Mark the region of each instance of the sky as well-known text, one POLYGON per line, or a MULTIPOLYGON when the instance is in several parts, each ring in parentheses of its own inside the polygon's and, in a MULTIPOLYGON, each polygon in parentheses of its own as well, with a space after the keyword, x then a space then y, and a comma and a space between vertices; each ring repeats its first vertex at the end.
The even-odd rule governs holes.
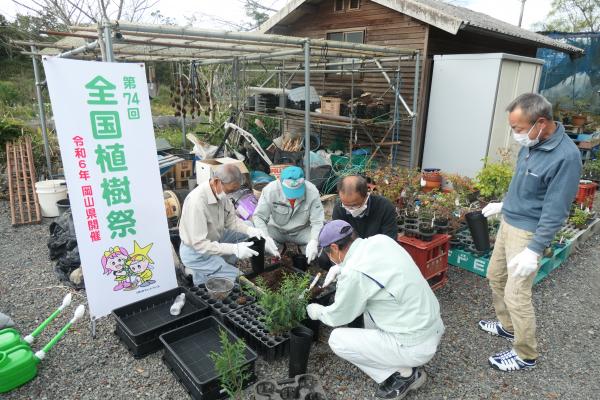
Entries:
MULTIPOLYGON (((218 20, 237 21, 246 21, 245 12, 242 0, 160 0, 156 7, 164 16, 172 18, 179 24, 185 24, 186 20, 181 16, 196 16, 195 26, 201 26, 205 28, 224 29, 232 30, 218 20)), ((476 11, 485 13, 498 19, 517 25, 522 0, 453 0, 454 4, 470 8, 476 11)), ((551 0, 527 0, 523 21, 523 28, 531 29, 533 24, 544 20, 550 10, 551 0)), ((12 0, 0 0, 0 13, 12 19, 16 13, 27 13, 27 10, 14 4, 12 0)), ((285 4, 287 0, 268 0, 264 3, 276 10, 285 4)), ((28 0, 20 0, 20 2, 28 2, 28 0)))

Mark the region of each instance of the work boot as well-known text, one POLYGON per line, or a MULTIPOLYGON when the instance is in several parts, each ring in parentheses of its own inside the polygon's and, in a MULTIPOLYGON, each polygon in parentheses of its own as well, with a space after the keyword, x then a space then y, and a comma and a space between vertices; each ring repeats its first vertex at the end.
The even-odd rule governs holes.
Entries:
POLYGON ((414 368, 410 377, 402 377, 398 371, 392 375, 381 384, 377 390, 375 396, 382 399, 395 399, 397 400, 402 399, 411 391, 417 390, 419 388, 426 382, 426 372, 419 368, 414 368))

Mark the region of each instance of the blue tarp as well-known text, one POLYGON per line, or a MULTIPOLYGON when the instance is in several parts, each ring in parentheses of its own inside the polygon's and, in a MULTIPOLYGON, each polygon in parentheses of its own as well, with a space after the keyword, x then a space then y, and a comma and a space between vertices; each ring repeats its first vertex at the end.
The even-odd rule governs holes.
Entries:
POLYGON ((556 40, 576 46, 585 50, 585 56, 572 60, 568 54, 549 49, 539 49, 536 56, 545 61, 540 82, 540 92, 552 102, 555 107, 558 105, 560 109, 573 109, 578 102, 589 103, 589 112, 600 114, 600 66, 600 33, 565 33, 553 32, 544 34, 556 40))

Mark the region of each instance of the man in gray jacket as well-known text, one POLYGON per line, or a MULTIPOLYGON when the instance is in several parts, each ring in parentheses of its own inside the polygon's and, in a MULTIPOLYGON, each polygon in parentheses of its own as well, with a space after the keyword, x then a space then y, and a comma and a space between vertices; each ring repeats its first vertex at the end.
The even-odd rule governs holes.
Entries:
POLYGON ((260 229, 265 240, 265 250, 269 253, 274 254, 278 253, 277 245, 285 243, 293 243, 299 245, 305 253, 309 263, 316 258, 318 250, 318 236, 324 221, 324 212, 318 189, 311 182, 305 181, 303 170, 295 166, 290 166, 283 170, 279 179, 270 183, 263 189, 253 216, 253 222, 256 228, 260 229))
POLYGON ((539 261, 544 250, 550 243, 569 215, 571 205, 576 194, 581 171, 580 152, 571 139, 567 136, 561 123, 552 121, 552 106, 542 95, 527 93, 516 98, 507 108, 513 138, 521 145, 515 171, 503 203, 491 203, 482 210, 486 217, 501 213, 502 220, 488 268, 487 277, 490 283, 497 320, 479 320, 479 327, 486 332, 514 341, 513 348, 496 354, 489 359, 490 366, 503 371, 513 371, 534 368, 538 357, 536 334, 536 321, 531 298, 533 282, 539 268, 539 261))

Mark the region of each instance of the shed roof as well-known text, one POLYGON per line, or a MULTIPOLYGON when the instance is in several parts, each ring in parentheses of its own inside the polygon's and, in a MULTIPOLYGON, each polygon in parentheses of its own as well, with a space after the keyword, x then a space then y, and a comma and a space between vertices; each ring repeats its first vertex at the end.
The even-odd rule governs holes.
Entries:
MULTIPOLYGON (((461 30, 471 30, 483 35, 502 37, 545 48, 549 48, 568 53, 575 56, 582 55, 584 51, 579 48, 494 18, 486 14, 436 0, 369 0, 455 35, 461 30)), ((268 32, 278 24, 294 22, 311 12, 310 4, 318 4, 324 0, 291 0, 258 29, 262 32, 268 32)))

